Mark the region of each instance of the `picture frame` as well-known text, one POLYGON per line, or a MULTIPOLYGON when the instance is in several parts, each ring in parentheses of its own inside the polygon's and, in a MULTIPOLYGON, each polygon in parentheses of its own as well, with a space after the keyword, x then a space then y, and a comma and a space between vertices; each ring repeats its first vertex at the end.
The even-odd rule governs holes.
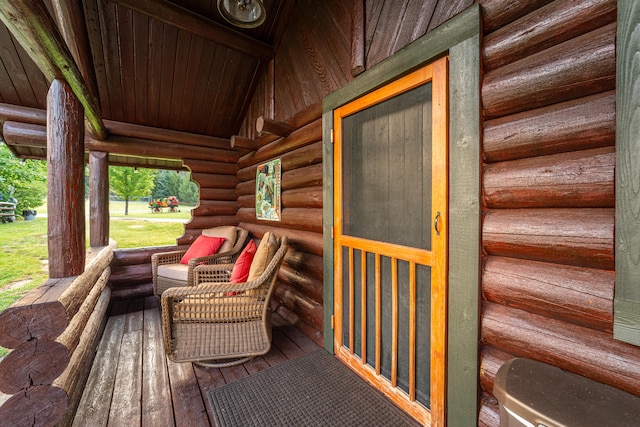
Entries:
POLYGON ((268 162, 263 163, 257 166, 256 173, 256 218, 259 220, 274 221, 281 221, 281 159, 277 158, 268 162))

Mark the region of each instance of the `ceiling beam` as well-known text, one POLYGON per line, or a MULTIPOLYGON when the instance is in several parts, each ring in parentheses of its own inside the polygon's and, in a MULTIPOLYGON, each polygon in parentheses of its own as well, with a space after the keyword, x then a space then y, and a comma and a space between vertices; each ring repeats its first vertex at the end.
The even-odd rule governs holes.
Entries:
POLYGON ((43 73, 50 83, 57 78, 64 78, 84 108, 85 117, 89 127, 89 133, 98 139, 105 139, 107 134, 101 116, 100 109, 87 87, 79 70, 47 9, 41 0, 0 0, 0 18, 12 34, 16 38, 43 73))
POLYGON ((59 30, 77 64, 90 92, 97 101, 99 101, 99 95, 98 88, 89 41, 82 2, 65 0, 51 0, 54 16, 59 30))
POLYGON ((199 36, 218 44, 264 61, 268 61, 274 58, 274 48, 270 45, 227 27, 168 1, 164 0, 110 0, 113 2, 144 14, 185 31, 199 36))

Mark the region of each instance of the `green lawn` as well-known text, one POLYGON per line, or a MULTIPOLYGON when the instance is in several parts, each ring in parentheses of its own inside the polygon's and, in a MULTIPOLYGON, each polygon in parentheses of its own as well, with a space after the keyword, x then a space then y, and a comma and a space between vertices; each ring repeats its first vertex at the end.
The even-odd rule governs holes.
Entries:
MULTIPOLYGON (((20 216, 15 222, 0 224, 0 312, 15 301, 47 279, 47 262, 48 258, 47 237, 47 210, 44 206, 37 209, 38 214, 34 221, 23 221, 20 216)), ((192 207, 186 206, 180 208, 181 212, 172 213, 166 212, 152 214, 146 203, 130 202, 128 217, 124 215, 124 202, 110 202, 110 237, 117 242, 119 248, 130 248, 152 246, 174 245, 178 237, 182 236, 184 229, 183 223, 190 219, 192 207), (158 222, 179 220, 182 222, 158 222)), ((6 350, 0 348, 0 358, 6 354, 6 350)))

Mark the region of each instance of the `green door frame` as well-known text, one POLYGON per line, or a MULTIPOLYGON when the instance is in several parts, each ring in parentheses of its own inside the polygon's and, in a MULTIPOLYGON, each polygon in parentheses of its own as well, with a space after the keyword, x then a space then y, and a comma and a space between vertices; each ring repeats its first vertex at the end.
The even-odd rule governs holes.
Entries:
POLYGON ((331 135, 333 127, 333 110, 424 65, 445 54, 449 53, 449 139, 450 170, 449 175, 449 264, 447 391, 447 424, 453 426, 476 425, 478 416, 479 371, 478 360, 481 245, 481 215, 480 208, 481 182, 480 131, 481 127, 480 106, 480 42, 481 18, 480 7, 476 4, 365 72, 338 90, 323 99, 323 228, 324 250, 324 341, 326 350, 333 353, 333 240, 332 236, 333 218, 333 147, 331 135))

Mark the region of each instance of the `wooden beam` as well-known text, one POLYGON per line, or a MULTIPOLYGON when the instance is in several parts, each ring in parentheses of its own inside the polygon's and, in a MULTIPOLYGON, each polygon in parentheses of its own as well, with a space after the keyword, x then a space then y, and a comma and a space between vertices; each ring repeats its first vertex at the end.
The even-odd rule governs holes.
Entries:
POLYGON ((90 247, 96 247, 108 245, 109 237, 109 179, 108 170, 109 162, 108 153, 92 151, 89 154, 90 178, 90 208, 89 212, 90 220, 90 247))
POLYGON ((291 134, 293 130, 291 126, 285 122, 281 122, 260 116, 256 121, 256 129, 259 134, 265 133, 270 134, 274 134, 283 137, 285 137, 291 134))
POLYGON ((76 64, 66 46, 43 2, 38 0, 24 0, 20 1, 2 1, 0 9, 0 18, 50 82, 59 78, 64 78, 67 82, 84 108, 86 118, 91 132, 97 139, 104 139, 106 135, 106 130, 102 121, 100 110, 95 100, 88 89, 76 64))
POLYGON ((113 2, 144 14, 185 31, 199 36, 218 44, 264 61, 268 61, 274 58, 274 48, 269 45, 239 32, 228 28, 218 23, 168 1, 162 0, 110 0, 113 2))
POLYGON ((84 11, 81 2, 70 1, 66 0, 53 0, 51 2, 55 19, 59 30, 79 68, 82 75, 87 85, 89 91, 97 102, 99 101, 99 92, 96 78, 85 20, 84 11))
MULTIPOLYGON (((96 140, 89 137, 85 138, 85 149, 93 151, 107 152, 111 154, 149 158, 170 159, 181 159, 186 156, 200 160, 228 163, 235 163, 239 157, 237 151, 212 148, 201 146, 192 146, 186 147, 182 144, 138 138, 111 135, 105 140, 96 140)), ((6 121, 3 127, 4 138, 10 144, 37 147, 41 148, 46 147, 46 126, 6 121)))
POLYGON ((352 21, 351 24, 351 73, 354 77, 365 71, 365 31, 364 0, 354 0, 352 7, 351 14, 352 21))
POLYGON ((81 274, 84 270, 85 262, 84 180, 84 132, 81 105, 68 84, 63 80, 56 79, 52 82, 47 98, 47 117, 48 221, 49 278, 67 277, 81 274))
POLYGON ((259 142, 253 139, 247 138, 237 135, 233 135, 231 138, 231 142, 230 144, 232 148, 236 148, 240 149, 241 148, 248 149, 253 151, 257 150, 260 146, 259 142))

